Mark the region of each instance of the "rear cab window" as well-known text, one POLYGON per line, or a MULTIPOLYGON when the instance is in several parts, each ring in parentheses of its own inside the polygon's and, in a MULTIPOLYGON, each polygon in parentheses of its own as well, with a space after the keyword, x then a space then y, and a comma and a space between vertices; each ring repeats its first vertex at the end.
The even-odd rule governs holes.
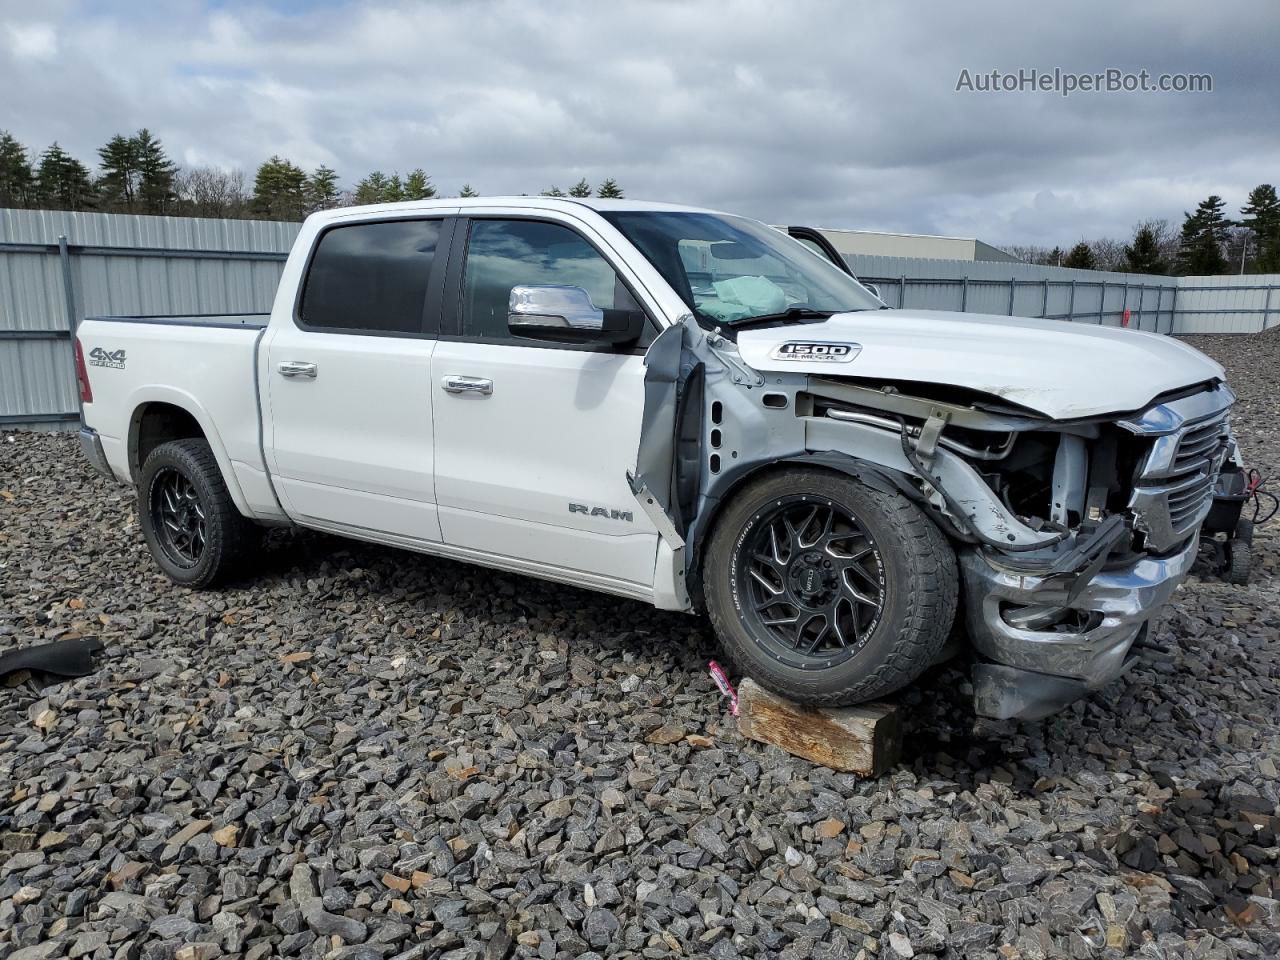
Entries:
POLYGON ((298 326, 311 331, 354 334, 416 336, 436 334, 435 323, 424 323, 424 311, 427 288, 441 235, 442 219, 368 222, 330 227, 320 235, 309 264, 297 310, 298 326))

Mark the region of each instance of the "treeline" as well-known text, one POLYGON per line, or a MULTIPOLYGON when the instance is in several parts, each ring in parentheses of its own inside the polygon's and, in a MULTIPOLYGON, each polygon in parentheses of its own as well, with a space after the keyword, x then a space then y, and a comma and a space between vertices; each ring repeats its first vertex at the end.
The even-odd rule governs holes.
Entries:
MULTIPOLYGON (((251 186, 243 171, 206 166, 183 169, 168 156, 160 140, 144 127, 131 136, 115 135, 97 150, 97 164, 93 170, 55 143, 37 155, 4 130, 0 132, 0 208, 31 208, 245 219, 300 220, 313 211, 351 205, 442 197, 424 169, 416 168, 405 173, 374 170, 350 188, 341 187, 337 171, 323 165, 309 172, 286 158, 273 156, 258 166, 251 186)), ((1260 184, 1251 191, 1236 220, 1227 218, 1223 198, 1212 194, 1185 216, 1180 231, 1161 218, 1137 223, 1128 242, 1110 238, 1083 240, 1068 248, 1009 245, 1005 250, 1027 262, 1090 269, 1151 274, 1211 275, 1242 272, 1280 273, 1280 200, 1272 184, 1260 184)), ((622 198, 625 192, 612 177, 594 187, 583 178, 567 190, 553 185, 540 192, 546 196, 622 198)), ((463 184, 456 196, 473 197, 481 195, 469 184, 463 184)))
POLYGON ((1260 184, 1250 192, 1247 202, 1241 207, 1239 220, 1225 217, 1226 202, 1218 195, 1210 195, 1192 212, 1187 212, 1180 230, 1175 230, 1166 219, 1147 220, 1136 224, 1129 242, 1108 238, 1079 242, 1065 250, 1060 247, 1011 246, 1004 249, 1027 262, 1077 268, 1161 275, 1217 275, 1233 273, 1280 273, 1280 200, 1273 184, 1260 184))
MULTIPOLYGON (((342 188, 337 171, 323 165, 310 172, 289 160, 275 155, 258 166, 251 187, 243 171, 210 167, 181 168, 168 156, 160 141, 145 128, 131 136, 115 135, 97 151, 98 161, 94 171, 55 143, 37 155, 6 131, 0 131, 0 208, 27 208, 245 219, 300 220, 314 211, 350 205, 424 199, 442 196, 422 167, 404 175, 374 170, 350 189, 342 188)), ((566 192, 553 185, 540 193, 553 196, 622 198, 625 192, 612 177, 594 187, 583 178, 566 192)), ((457 196, 474 197, 481 195, 469 184, 463 184, 457 196)))

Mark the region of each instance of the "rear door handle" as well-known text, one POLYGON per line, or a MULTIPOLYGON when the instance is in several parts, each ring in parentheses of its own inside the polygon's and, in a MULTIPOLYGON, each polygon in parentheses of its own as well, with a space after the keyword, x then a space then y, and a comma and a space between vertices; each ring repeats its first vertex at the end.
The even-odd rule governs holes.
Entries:
POLYGON ((442 378, 442 384, 445 391, 452 394, 476 393, 487 397, 493 393, 493 380, 468 376, 448 375, 442 378))
POLYGON ((295 361, 283 361, 278 364, 278 373, 287 378, 300 378, 315 379, 317 375, 317 367, 315 363, 295 361))

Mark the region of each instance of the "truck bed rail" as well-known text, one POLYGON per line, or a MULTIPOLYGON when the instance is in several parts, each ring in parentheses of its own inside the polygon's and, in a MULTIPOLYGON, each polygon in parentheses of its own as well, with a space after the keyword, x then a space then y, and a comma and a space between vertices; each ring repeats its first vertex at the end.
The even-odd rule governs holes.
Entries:
POLYGON ((118 323, 130 323, 231 328, 238 329, 247 328, 258 329, 266 327, 270 317, 270 313, 224 313, 220 314, 90 316, 85 320, 118 323))

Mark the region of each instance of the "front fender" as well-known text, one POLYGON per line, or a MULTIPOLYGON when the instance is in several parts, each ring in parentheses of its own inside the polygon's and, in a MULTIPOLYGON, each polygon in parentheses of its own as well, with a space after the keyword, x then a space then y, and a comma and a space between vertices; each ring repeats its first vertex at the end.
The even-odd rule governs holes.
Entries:
MULTIPOLYGON (((811 378, 806 374, 760 373, 741 363, 731 346, 703 332, 690 317, 655 339, 646 358, 646 398, 635 473, 629 476, 638 501, 656 523, 694 596, 702 545, 721 506, 747 478, 768 467, 784 463, 803 463, 839 470, 875 488, 911 498, 927 510, 951 538, 972 540, 929 494, 930 486, 905 456, 898 431, 813 416, 811 378), (695 457, 674 449, 686 439, 687 425, 681 422, 682 411, 689 409, 686 392, 700 386, 704 394, 695 408, 703 413, 695 457)), ((967 461, 946 449, 935 453, 935 469, 964 515, 959 519, 991 542, 1010 544, 1012 549, 1037 549, 1047 536, 1025 525, 1004 505, 967 461)))

